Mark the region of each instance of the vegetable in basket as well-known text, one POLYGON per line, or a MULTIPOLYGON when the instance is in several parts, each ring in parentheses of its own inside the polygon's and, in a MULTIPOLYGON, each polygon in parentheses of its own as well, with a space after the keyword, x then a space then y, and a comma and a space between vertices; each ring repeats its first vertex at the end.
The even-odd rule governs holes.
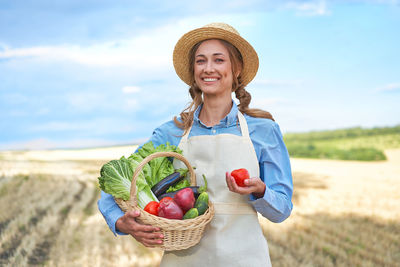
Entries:
POLYGON ((184 213, 193 208, 196 200, 195 199, 193 191, 189 188, 185 188, 181 190, 173 197, 173 200, 177 203, 184 213))
POLYGON ((155 201, 152 201, 150 202, 145 206, 144 211, 145 211, 153 215, 158 216, 158 212, 159 202, 155 201))
POLYGON ((188 169, 178 169, 173 173, 164 178, 152 187, 151 189, 153 192, 157 197, 161 195, 167 191, 167 189, 174 185, 178 183, 183 179, 185 178, 188 172, 188 169))
POLYGON ((173 199, 169 197, 165 197, 160 201, 158 211, 158 216, 161 217, 169 219, 174 219, 181 220, 183 217, 183 212, 181 208, 179 206, 173 199))
MULTIPOLYGON (((131 178, 132 180, 133 173, 138 163, 130 161, 123 156, 118 160, 113 160, 103 165, 100 171, 100 177, 98 178, 100 187, 103 191, 112 195, 116 198, 119 198, 125 200, 129 200, 130 196, 131 178)), ((141 173, 136 180, 137 198, 138 205, 142 208, 144 208, 148 202, 158 200, 147 183, 143 173, 141 173)))
POLYGON ((197 208, 192 208, 186 212, 183 217, 183 220, 196 218, 199 214, 197 208))
MULTIPOLYGON (((172 197, 172 198, 180 191, 186 188, 190 188, 193 192, 196 199, 201 193, 207 191, 207 181, 205 175, 203 174, 202 176, 204 181, 204 185, 200 187, 201 186, 190 186, 189 182, 186 179, 182 181, 185 181, 189 184, 186 186, 181 188, 174 191, 171 191, 167 190, 167 192, 158 196, 156 193, 157 198, 160 200, 165 197, 172 197)), ((169 188, 178 187, 176 186, 172 186, 169 188)))
MULTIPOLYGON (((110 194, 114 197, 124 200, 129 200, 130 196, 130 187, 133 174, 136 168, 144 158, 156 152, 171 152, 182 153, 182 150, 168 143, 160 145, 155 148, 152 142, 148 142, 127 158, 122 157, 118 160, 113 160, 103 165, 100 171, 100 177, 98 178, 100 187, 103 191, 110 194)), ((151 201, 158 201, 157 197, 151 192, 151 187, 158 183, 163 178, 175 172, 172 162, 166 157, 160 157, 152 160, 144 166, 136 181, 137 202, 139 207, 143 208, 151 201)))
POLYGON ((199 215, 201 215, 205 213, 205 212, 208 208, 209 197, 207 192, 204 192, 200 194, 195 203, 195 207, 198 211, 199 215))
MULTIPOLYGON (((175 170, 171 160, 168 159, 168 157, 160 157, 153 159, 149 162, 143 167, 143 171, 147 182, 150 187, 151 188, 163 179, 169 175, 174 174, 175 170)), ((145 158, 150 155, 157 152, 174 152, 182 154, 182 150, 175 146, 168 143, 159 145, 155 149, 152 141, 146 143, 134 153, 127 158, 130 160, 140 162, 145 158)))

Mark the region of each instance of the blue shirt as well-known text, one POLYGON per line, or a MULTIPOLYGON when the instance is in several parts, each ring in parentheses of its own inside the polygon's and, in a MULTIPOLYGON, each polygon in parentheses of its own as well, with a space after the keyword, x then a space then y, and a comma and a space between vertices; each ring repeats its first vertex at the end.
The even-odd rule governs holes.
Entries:
MULTIPOLYGON (((293 207, 292 200, 293 186, 290 162, 288 152, 283 140, 279 125, 275 122, 269 119, 252 117, 244 114, 248 127, 250 137, 255 149, 260 168, 260 178, 266 185, 264 197, 256 199, 253 195, 250 195, 250 202, 259 213, 268 219, 273 222, 283 222, 290 214, 293 207)), ((199 116, 202 105, 195 111, 194 116, 193 125, 188 137, 203 135, 216 135, 224 133, 241 135, 240 129, 237 125, 238 121, 237 116, 238 108, 234 102, 232 108, 229 114, 217 125, 210 127, 206 126, 200 121, 199 116)), ((155 147, 161 144, 168 142, 173 145, 178 146, 183 132, 183 130, 176 126, 173 120, 163 123, 160 127, 155 129, 149 141, 152 141, 155 147)), ((112 196, 102 191, 101 196, 98 202, 98 208, 103 215, 107 223, 114 234, 124 234, 115 230, 115 223, 124 213, 115 202, 112 196)))

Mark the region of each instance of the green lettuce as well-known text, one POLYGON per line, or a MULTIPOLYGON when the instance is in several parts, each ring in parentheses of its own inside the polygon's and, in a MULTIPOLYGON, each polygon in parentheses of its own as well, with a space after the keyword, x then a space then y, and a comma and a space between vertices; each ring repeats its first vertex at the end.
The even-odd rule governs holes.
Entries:
MULTIPOLYGON (((175 170, 172 161, 167 157, 159 157, 152 160, 146 164, 143 168, 144 175, 147 182, 150 188, 169 175, 175 172, 175 170)), ((155 148, 151 141, 146 143, 134 153, 128 157, 129 160, 140 161, 146 157, 154 153, 159 152, 174 152, 182 154, 182 150, 173 145, 170 145, 169 142, 160 145, 155 148)))
MULTIPOLYGON (((100 171, 100 177, 98 178, 100 187, 103 191, 112 195, 113 197, 118 198, 125 200, 130 200, 130 192, 131 182, 133 175, 135 169, 140 162, 135 161, 126 159, 125 157, 122 157, 118 160, 113 160, 103 165, 100 171)), ((138 206, 142 208, 146 206, 148 202, 153 201, 158 201, 156 197, 147 183, 142 171, 138 176, 136 180, 136 195, 138 206)))

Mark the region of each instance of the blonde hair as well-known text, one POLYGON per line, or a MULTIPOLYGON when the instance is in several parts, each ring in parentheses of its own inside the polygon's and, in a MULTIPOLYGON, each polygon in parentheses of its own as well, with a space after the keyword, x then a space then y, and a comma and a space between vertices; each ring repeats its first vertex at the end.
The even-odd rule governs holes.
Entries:
MULTIPOLYGON (((249 92, 245 90, 244 86, 242 84, 240 74, 237 78, 236 73, 242 69, 243 63, 242 56, 238 49, 230 43, 222 39, 218 39, 228 50, 232 66, 233 79, 232 86, 232 92, 235 92, 235 96, 239 101, 238 107, 239 111, 253 117, 264 118, 274 120, 273 116, 269 112, 259 109, 248 108, 251 101, 251 96, 249 92)), ((188 131, 191 126, 193 121, 194 111, 203 103, 201 90, 195 82, 194 77, 194 62, 195 54, 198 48, 205 40, 194 45, 190 51, 189 56, 191 79, 191 85, 189 89, 189 93, 192 99, 188 106, 180 113, 181 121, 179 121, 175 115, 174 120, 175 124, 180 128, 184 130, 184 134, 188 131)))

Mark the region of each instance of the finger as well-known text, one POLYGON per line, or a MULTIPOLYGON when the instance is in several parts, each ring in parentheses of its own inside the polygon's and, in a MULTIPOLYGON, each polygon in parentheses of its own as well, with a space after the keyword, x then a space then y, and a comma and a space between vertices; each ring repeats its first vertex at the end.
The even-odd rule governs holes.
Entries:
POLYGON ((240 188, 237 184, 233 176, 230 176, 230 182, 232 189, 232 190, 236 192, 238 189, 239 188, 240 188))
POLYGON ((232 186, 233 190, 231 191, 238 193, 242 195, 250 194, 252 189, 251 187, 242 187, 236 184, 236 183, 233 178, 232 176, 232 186))
POLYGON ((245 185, 251 186, 255 186, 259 185, 260 181, 262 184, 262 182, 259 178, 253 177, 255 178, 251 178, 247 179, 244 181, 245 185))
POLYGON ((156 239, 143 239, 141 242, 147 247, 156 247, 162 244, 163 242, 162 240, 156 239))
POLYGON ((134 231, 151 232, 156 232, 160 231, 160 228, 149 225, 142 224, 135 219, 138 217, 140 217, 140 211, 136 210, 134 210, 126 213, 129 218, 133 219, 132 226, 132 227, 134 231))
POLYGON ((127 217, 132 219, 136 219, 135 218, 140 216, 140 211, 136 210, 132 210, 125 213, 126 218, 127 217))
POLYGON ((230 191, 232 191, 233 188, 232 187, 231 176, 229 172, 226 172, 226 183, 230 191))
POLYGON ((229 179, 229 185, 230 191, 235 192, 237 192, 237 189, 238 185, 237 185, 235 180, 230 174, 229 179))
POLYGON ((261 179, 256 177, 257 178, 251 178, 244 181, 245 185, 250 189, 251 189, 252 194, 254 192, 264 191, 265 187, 265 185, 262 181, 261 179))
POLYGON ((161 234, 155 235, 146 234, 144 237, 140 237, 136 239, 138 240, 147 246, 155 246, 159 245, 163 243, 163 238, 160 238, 161 234))
POLYGON ((134 231, 141 232, 159 232, 160 230, 160 228, 149 225, 139 224, 141 223, 135 222, 135 224, 133 226, 134 231))
POLYGON ((254 178, 250 178, 245 180, 244 179, 244 184, 249 187, 252 186, 256 185, 256 181, 255 183, 254 178))
POLYGON ((164 237, 162 233, 158 232, 148 233, 150 232, 136 232, 135 234, 135 238, 144 239, 153 239, 162 240, 164 237))
POLYGON ((237 186, 234 190, 234 192, 241 194, 241 195, 245 195, 251 193, 251 192, 250 188, 246 187, 241 187, 237 186))

